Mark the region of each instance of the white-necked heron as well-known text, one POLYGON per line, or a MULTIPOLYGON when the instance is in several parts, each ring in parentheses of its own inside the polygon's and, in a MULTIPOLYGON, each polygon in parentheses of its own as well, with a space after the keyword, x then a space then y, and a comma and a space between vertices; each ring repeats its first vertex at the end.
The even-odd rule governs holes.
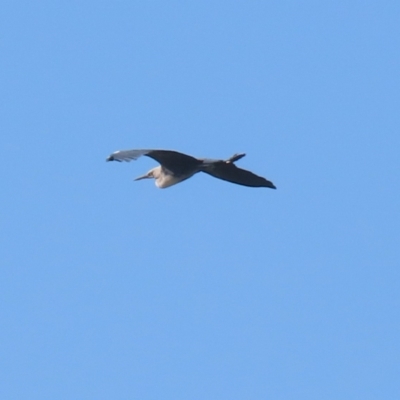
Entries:
POLYGON ((276 189, 272 182, 249 171, 237 167, 234 163, 246 155, 244 154, 236 154, 226 160, 204 159, 198 159, 188 155, 174 151, 168 150, 123 150, 112 153, 105 161, 128 161, 135 160, 141 156, 147 156, 159 162, 160 166, 154 168, 144 175, 137 178, 135 180, 150 178, 154 178, 156 186, 160 188, 166 188, 189 178, 199 172, 203 172, 220 179, 244 186, 253 187, 264 187, 276 189))

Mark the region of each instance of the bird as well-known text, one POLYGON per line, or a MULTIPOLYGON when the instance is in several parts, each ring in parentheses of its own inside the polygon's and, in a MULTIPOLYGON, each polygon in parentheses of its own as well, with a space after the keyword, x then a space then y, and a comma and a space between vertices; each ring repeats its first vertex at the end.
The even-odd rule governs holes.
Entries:
POLYGON ((114 151, 105 161, 117 161, 117 162, 137 160, 140 156, 147 156, 157 161, 160 165, 152 169, 145 174, 136 178, 135 181, 143 179, 147 179, 154 178, 156 187, 164 189, 172 186, 189 178, 199 172, 203 172, 216 178, 240 185, 251 187, 263 187, 276 189, 275 185, 270 181, 251 172, 237 167, 234 163, 244 157, 245 153, 238 153, 225 160, 219 159, 196 158, 186 154, 171 150, 139 149, 114 151))

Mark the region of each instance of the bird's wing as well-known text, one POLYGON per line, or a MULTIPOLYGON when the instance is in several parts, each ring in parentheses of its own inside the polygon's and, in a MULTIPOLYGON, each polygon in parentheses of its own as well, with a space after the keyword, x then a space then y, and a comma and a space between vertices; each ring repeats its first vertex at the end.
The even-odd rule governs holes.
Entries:
POLYGON ((111 154, 106 160, 107 161, 116 161, 120 162, 125 161, 129 162, 129 161, 138 159, 140 156, 145 155, 151 151, 152 150, 120 150, 122 151, 117 151, 111 154))
POLYGON ((197 170, 198 166, 203 162, 191 156, 181 153, 175 151, 167 150, 153 150, 145 155, 157 161, 163 166, 172 172, 177 175, 183 175, 191 171, 197 170))
POLYGON ((195 170, 203 162, 188 155, 174 151, 168 150, 123 150, 121 151, 117 151, 111 154, 107 159, 107 161, 128 161, 135 160, 143 155, 151 158, 157 161, 166 168, 177 175, 184 174, 189 170, 195 170))
POLYGON ((208 166, 201 171, 220 179, 241 185, 252 187, 266 187, 276 189, 273 183, 264 178, 257 175, 249 171, 239 168, 232 162, 221 161, 208 166))

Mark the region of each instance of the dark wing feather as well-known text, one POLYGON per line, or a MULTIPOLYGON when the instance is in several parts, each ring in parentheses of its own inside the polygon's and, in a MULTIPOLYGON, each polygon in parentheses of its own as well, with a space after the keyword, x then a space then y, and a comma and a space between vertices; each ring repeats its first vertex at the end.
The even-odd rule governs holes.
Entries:
POLYGON ((128 161, 135 160, 141 156, 147 156, 159 162, 163 166, 176 175, 184 175, 190 172, 197 170, 202 161, 188 155, 174 151, 168 150, 156 150, 149 149, 145 150, 123 150, 112 153, 107 159, 107 161, 128 161))
POLYGON ((202 171, 208 174, 217 178, 237 184, 245 186, 254 187, 266 187, 276 189, 273 183, 249 171, 236 167, 236 165, 230 162, 225 162, 221 162, 215 163, 205 169, 202 169, 202 171))
POLYGON ((194 157, 181 153, 175 151, 167 150, 152 150, 145 155, 159 162, 163 166, 172 172, 177 175, 184 175, 189 172, 197 170, 199 166, 202 162, 194 157))

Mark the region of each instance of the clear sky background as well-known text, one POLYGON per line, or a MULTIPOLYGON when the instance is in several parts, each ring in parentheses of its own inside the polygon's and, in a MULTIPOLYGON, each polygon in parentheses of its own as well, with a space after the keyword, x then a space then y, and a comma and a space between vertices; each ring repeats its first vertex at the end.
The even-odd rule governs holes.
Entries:
POLYGON ((399 188, 400 112, 400 1, 166 1, 2 1, 0 17, 1 178, 0 399, 200 399, 334 399, 400 399, 400 192, 399 188), (105 163, 105 158, 115 150, 132 148, 175 149, 198 157, 225 158, 239 151, 248 153, 238 164, 275 182, 278 190, 245 188, 202 175, 165 190, 156 189, 153 181, 132 182, 134 178, 158 164, 145 157, 133 163, 105 163))

